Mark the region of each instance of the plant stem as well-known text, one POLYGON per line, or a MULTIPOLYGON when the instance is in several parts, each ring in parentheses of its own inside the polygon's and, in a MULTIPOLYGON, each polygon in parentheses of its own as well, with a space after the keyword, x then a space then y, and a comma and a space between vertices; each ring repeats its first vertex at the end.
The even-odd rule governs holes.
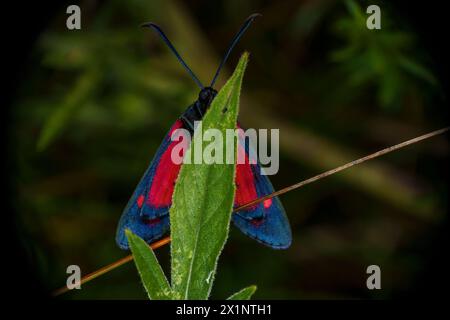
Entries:
MULTIPOLYGON (((127 256, 118 260, 87 275, 83 277, 80 281, 81 285, 94 279, 132 260, 133 256, 131 254, 127 256)), ((170 237, 168 236, 164 238, 149 245, 151 249, 156 249, 170 242, 170 237)), ((52 296, 57 296, 62 294, 70 290, 67 286, 64 286, 52 292, 52 296)))
MULTIPOLYGON (((366 156, 350 162, 338 167, 327 171, 293 185, 281 189, 261 198, 256 199, 246 204, 234 209, 233 212, 236 212, 264 201, 268 199, 288 192, 324 178, 364 162, 381 156, 394 151, 416 143, 444 133, 450 130, 450 127, 445 127, 403 142, 393 146, 388 147, 366 156)), ((132 255, 129 255, 115 262, 87 275, 81 279, 81 285, 104 274, 132 260, 132 255)), ((171 241, 169 236, 151 244, 150 245, 151 249, 155 249, 165 245, 171 241)), ((53 296, 57 296, 70 290, 65 286, 58 289, 53 292, 53 296)))
POLYGON ((366 156, 350 162, 336 168, 327 171, 310 178, 302 181, 293 185, 281 189, 261 198, 256 199, 236 209, 235 211, 254 205, 268 199, 288 192, 301 187, 329 176, 364 162, 381 156, 396 150, 403 148, 407 146, 421 141, 444 133, 450 130, 450 127, 446 127, 441 129, 437 130, 406 141, 393 146, 391 146, 366 156))

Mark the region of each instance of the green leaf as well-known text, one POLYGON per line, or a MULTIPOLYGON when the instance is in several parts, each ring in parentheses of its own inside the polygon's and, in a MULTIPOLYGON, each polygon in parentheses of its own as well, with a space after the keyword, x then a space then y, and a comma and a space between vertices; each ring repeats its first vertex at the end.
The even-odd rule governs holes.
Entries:
POLYGON ((437 81, 436 79, 431 72, 421 65, 413 60, 410 59, 405 56, 401 56, 398 61, 399 61, 400 66, 413 75, 424 80, 428 82, 432 85, 437 85, 437 81))
MULTIPOLYGON (((207 299, 210 293, 217 265, 218 258, 224 246, 228 233, 235 192, 234 180, 235 170, 235 160, 232 164, 183 164, 178 177, 174 192, 170 214, 171 231, 172 277, 172 287, 175 299, 207 299)), ((226 129, 235 129, 238 114, 239 98, 243 75, 248 59, 248 54, 244 52, 233 74, 214 99, 208 111, 203 119, 203 132, 211 128, 219 130, 224 138, 226 135, 226 129)), ((189 149, 195 149, 195 145, 204 143, 197 129, 189 149)), ((234 141, 234 149, 236 152, 236 141, 234 141)))
MULTIPOLYGON (((361 9, 361 8, 355 1, 351 0, 347 0, 345 3, 347 7, 348 10, 356 21, 360 24, 362 23, 360 22, 365 22, 366 19, 362 10, 361 9)), ((362 25, 365 29, 365 24, 363 24, 362 25)))
POLYGON ((172 294, 170 286, 159 263, 153 251, 145 241, 127 229, 125 232, 132 252, 135 263, 144 286, 150 299, 157 300, 168 300, 172 299, 172 294))
POLYGON ((44 150, 66 126, 73 114, 83 103, 94 87, 97 79, 95 73, 87 73, 82 75, 74 87, 74 89, 69 92, 63 102, 60 106, 55 106, 55 110, 46 121, 39 136, 37 144, 37 150, 40 151, 44 150))
POLYGON ((230 296, 227 300, 250 300, 251 296, 253 295, 257 288, 255 285, 254 285, 247 287, 237 292, 230 296))

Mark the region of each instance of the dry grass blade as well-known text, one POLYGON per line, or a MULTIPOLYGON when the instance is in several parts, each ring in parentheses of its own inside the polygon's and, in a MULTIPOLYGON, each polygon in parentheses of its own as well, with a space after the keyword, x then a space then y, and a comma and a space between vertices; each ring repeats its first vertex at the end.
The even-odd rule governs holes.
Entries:
MULTIPOLYGON (((442 134, 450 130, 450 127, 445 127, 414 138, 386 148, 333 169, 327 171, 293 185, 287 187, 274 192, 264 197, 255 200, 233 210, 235 212, 264 201, 265 200, 288 192, 337 173, 354 166, 400 149, 419 142, 442 134)), ((104 274, 132 260, 132 256, 129 255, 121 259, 100 269, 89 274, 81 279, 81 285, 104 274)), ((167 244, 171 241, 169 236, 151 244, 150 246, 153 250, 167 244)), ((54 291, 52 296, 57 296, 70 290, 65 286, 54 291)))

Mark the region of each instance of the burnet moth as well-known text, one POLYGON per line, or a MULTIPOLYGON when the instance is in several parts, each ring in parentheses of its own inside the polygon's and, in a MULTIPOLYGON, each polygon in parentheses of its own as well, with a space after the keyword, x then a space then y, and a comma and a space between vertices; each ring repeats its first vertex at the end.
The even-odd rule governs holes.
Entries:
MULTIPOLYGON (((246 20, 238 32, 234 37, 209 86, 205 87, 183 60, 165 34, 158 26, 152 23, 147 23, 142 26, 155 30, 201 89, 198 98, 179 118, 170 129, 156 153, 154 158, 145 172, 124 210, 119 222, 116 237, 116 241, 120 248, 125 249, 129 248, 125 234, 125 229, 129 229, 148 243, 157 240, 170 230, 169 211, 175 184, 181 165, 173 162, 170 154, 177 142, 171 140, 171 134, 175 130, 183 127, 192 133, 194 129, 194 122, 202 119, 217 92, 213 87, 219 73, 233 48, 253 21, 260 14, 252 14, 246 20)), ((282 205, 278 197, 274 197, 232 214, 232 222, 245 234, 263 244, 276 249, 284 249, 290 246, 292 239, 290 226, 282 205)), ((257 161, 253 165, 247 161, 243 164, 237 163, 235 180, 236 188, 234 209, 269 194, 274 191, 272 184, 266 175, 262 175, 260 166, 257 161)), ((240 146, 245 151, 247 157, 250 153, 249 144, 244 143, 244 147, 240 146)))

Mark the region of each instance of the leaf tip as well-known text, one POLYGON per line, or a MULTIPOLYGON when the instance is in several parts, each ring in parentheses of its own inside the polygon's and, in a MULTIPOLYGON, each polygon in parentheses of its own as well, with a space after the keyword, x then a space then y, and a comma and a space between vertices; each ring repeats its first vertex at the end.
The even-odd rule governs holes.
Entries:
POLYGON ((238 65, 244 65, 244 67, 247 65, 250 54, 248 51, 244 51, 241 56, 239 61, 238 65))
POLYGON ((125 230, 125 234, 127 238, 131 238, 129 237, 133 236, 133 234, 131 230, 127 228, 125 230))

